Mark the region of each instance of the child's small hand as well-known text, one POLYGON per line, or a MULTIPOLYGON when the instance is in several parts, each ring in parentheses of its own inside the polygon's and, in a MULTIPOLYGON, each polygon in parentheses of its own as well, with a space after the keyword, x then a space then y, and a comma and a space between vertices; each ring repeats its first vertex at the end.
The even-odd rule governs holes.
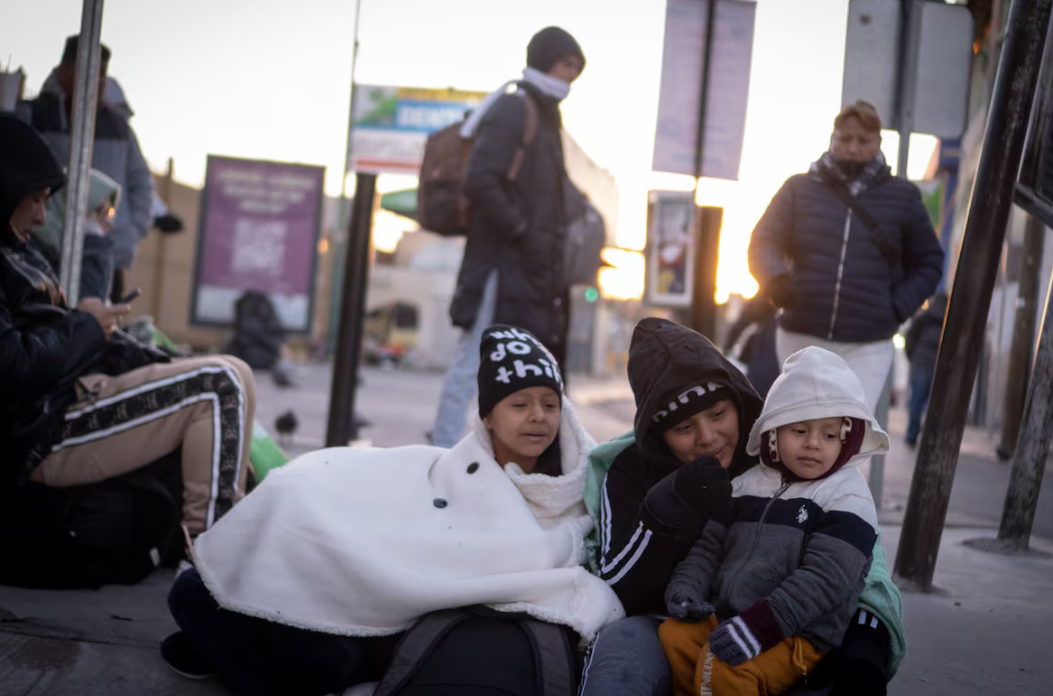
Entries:
POLYGON ((696 623, 705 619, 714 613, 714 607, 707 602, 695 598, 689 588, 682 584, 674 583, 667 588, 666 595, 666 607, 670 617, 688 623, 696 623))

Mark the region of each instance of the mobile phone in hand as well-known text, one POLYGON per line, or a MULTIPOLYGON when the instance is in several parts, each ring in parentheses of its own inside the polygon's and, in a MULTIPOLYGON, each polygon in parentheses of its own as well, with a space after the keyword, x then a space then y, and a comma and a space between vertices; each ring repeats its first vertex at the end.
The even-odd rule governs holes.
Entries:
POLYGON ((136 288, 123 297, 118 300, 118 304, 129 304, 141 295, 142 289, 136 288))

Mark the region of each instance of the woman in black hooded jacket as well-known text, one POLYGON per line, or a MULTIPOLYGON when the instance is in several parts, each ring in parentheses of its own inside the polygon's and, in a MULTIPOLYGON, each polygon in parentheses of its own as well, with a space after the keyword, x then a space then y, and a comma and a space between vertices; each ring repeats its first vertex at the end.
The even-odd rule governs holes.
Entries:
MULTIPOLYGON (((666 320, 648 317, 636 325, 629 353, 628 372, 637 407, 633 432, 596 448, 590 457, 594 471, 607 469, 594 505, 598 510, 600 539, 600 574, 614 589, 630 617, 605 628, 594 643, 583 674, 581 694, 671 694, 670 670, 656 632, 665 612, 664 591, 672 572, 700 535, 707 520, 724 517, 731 503, 731 480, 758 463, 744 452, 748 435, 764 404, 747 379, 702 335, 666 320)), ((899 595, 888 576, 883 553, 876 547, 874 564, 856 616, 841 646, 809 682, 833 681, 835 694, 886 694, 885 685, 904 652, 899 595)))

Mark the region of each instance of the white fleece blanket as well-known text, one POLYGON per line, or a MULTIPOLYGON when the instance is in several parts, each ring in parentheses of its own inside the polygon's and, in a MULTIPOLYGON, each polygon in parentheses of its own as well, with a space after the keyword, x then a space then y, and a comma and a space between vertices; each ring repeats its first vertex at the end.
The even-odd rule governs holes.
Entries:
POLYGON ((566 400, 560 434, 564 476, 525 475, 514 463, 502 469, 494 459, 490 439, 480 424, 452 450, 423 446, 382 449, 332 448, 309 453, 268 476, 264 483, 194 543, 195 565, 221 607, 292 626, 334 634, 357 636, 389 635, 406 629, 427 612, 478 603, 568 626, 590 641, 602 626, 625 615, 611 588, 580 566, 585 561, 584 538, 592 524, 581 501, 588 453, 594 443, 580 425, 566 400))

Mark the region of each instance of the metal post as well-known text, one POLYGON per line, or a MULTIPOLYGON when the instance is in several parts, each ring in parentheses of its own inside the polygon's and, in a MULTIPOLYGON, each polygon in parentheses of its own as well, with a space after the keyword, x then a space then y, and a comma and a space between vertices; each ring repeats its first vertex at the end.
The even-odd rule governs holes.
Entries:
POLYGON ((347 224, 347 197, 346 185, 348 175, 351 171, 352 147, 354 127, 354 103, 356 79, 357 59, 359 44, 358 40, 361 5, 361 0, 356 0, 355 9, 355 16, 353 34, 353 48, 351 64, 351 92, 349 100, 349 115, 345 156, 345 162, 341 184, 341 200, 339 229, 345 229, 347 224))
POLYGON ((690 323, 691 328, 704 335, 719 345, 715 298, 720 235, 723 212, 723 207, 696 207, 695 226, 695 256, 690 323))
POLYGON ((355 421, 355 401, 369 271, 370 251, 377 175, 358 173, 348 237, 348 243, 336 349, 334 361, 326 440, 326 446, 346 446, 358 437, 355 421))
MULTIPOLYGON (((876 455, 871 458, 870 462, 868 483, 876 508, 881 510, 883 495, 883 481, 885 466, 885 455, 876 455)), ((875 411, 875 417, 879 424, 887 430, 887 424, 889 415, 891 391, 893 380, 893 374, 895 370, 895 363, 894 361, 887 377, 875 411)))
POLYGON ((1021 426, 1021 419, 1026 403, 1027 387, 1032 360, 1042 259, 1045 233, 1045 225, 1037 218, 1029 214, 1026 226, 1018 297, 1015 304, 1015 312, 1002 418, 1001 439, 997 451, 998 457, 1005 462, 1012 458, 1016 448, 1021 426))
MULTIPOLYGON (((693 236, 695 247, 695 256, 692 301, 690 310, 687 314, 692 328, 715 341, 715 278, 716 258, 708 256, 707 251, 714 246, 708 236, 712 216, 706 214, 705 209, 698 206, 698 196, 703 170, 709 79, 717 4, 719 0, 707 0, 707 18, 702 60, 702 76, 700 88, 695 159, 695 184, 693 198, 695 209, 693 236), (714 271, 707 273, 704 269, 711 265, 714 271), (706 287, 698 287, 701 280, 706 287), (708 286, 713 290, 706 294, 708 286)), ((719 230, 722 211, 715 221, 719 246, 719 230)))
POLYGON ((922 0, 904 0, 903 10, 904 14, 902 36, 898 100, 899 143, 897 165, 897 176, 906 179, 908 167, 910 138, 914 122, 914 104, 917 80, 920 40, 922 0))
POLYGON ((1053 0, 1012 0, 1006 37, 985 129, 981 156, 972 192, 959 264, 963 272, 956 274, 938 359, 932 398, 922 436, 895 565, 895 573, 924 591, 930 589, 948 504, 985 327, 982 318, 987 316, 1032 106, 1053 0))
POLYGON ((1050 314, 1051 298, 1048 294, 1039 342, 1013 462, 1010 481, 997 539, 1015 549, 1027 549, 1029 542, 1053 431, 1049 426, 1053 415, 1053 318, 1050 314))
POLYGON ((67 199, 60 258, 60 283, 64 287, 70 307, 78 304, 84 227, 90 182, 89 171, 91 166, 95 119, 98 101, 101 64, 101 49, 100 42, 104 0, 83 0, 81 29, 76 61, 74 91, 72 98, 70 159, 68 169, 67 199))

